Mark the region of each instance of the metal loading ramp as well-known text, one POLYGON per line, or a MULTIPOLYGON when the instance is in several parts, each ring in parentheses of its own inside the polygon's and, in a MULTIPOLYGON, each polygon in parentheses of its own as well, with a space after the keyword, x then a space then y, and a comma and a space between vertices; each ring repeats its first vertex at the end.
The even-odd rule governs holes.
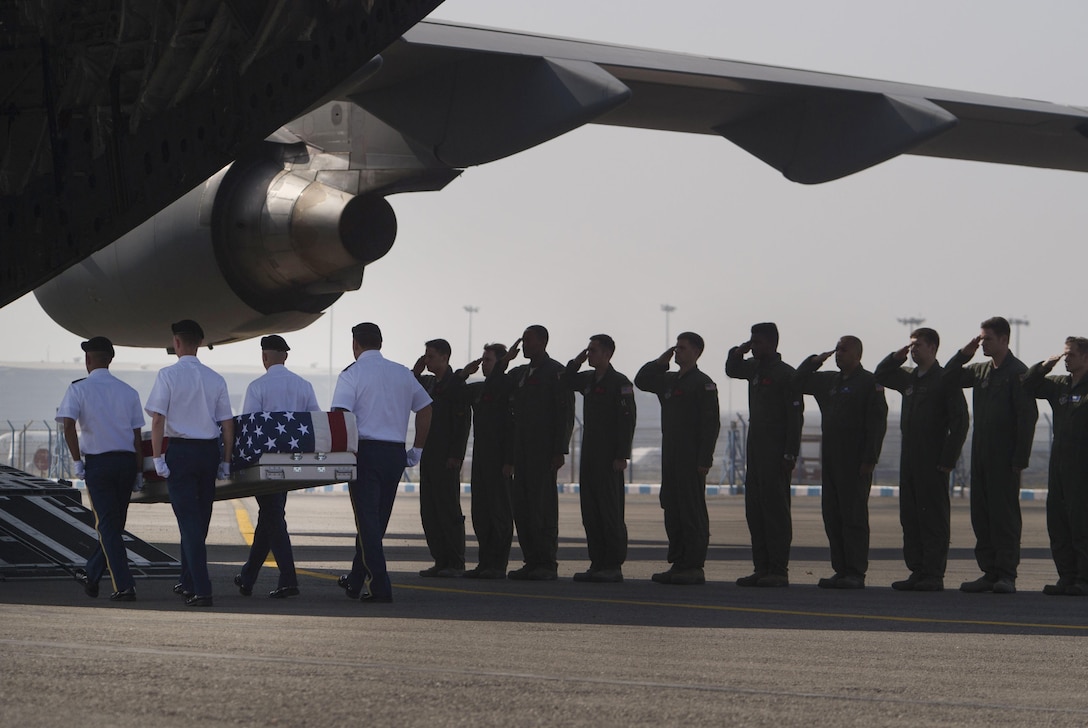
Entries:
MULTIPOLYGON (((0 579, 70 577, 75 568, 82 568, 97 545, 94 513, 82 504, 82 493, 69 485, 35 477, 11 467, 0 466, 0 579)), ((175 578, 180 568, 179 562, 171 555, 125 532, 124 536, 131 571, 136 578, 175 578)))

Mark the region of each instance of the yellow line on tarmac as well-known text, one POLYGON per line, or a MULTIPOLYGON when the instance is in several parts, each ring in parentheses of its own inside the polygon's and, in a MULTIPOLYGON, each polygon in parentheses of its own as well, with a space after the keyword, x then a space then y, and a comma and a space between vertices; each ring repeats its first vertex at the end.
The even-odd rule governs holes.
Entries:
POLYGON ((713 604, 700 604, 590 597, 580 597, 483 591, 416 585, 396 584, 397 588, 446 593, 509 597, 549 601, 689 609, 695 610, 808 617, 848 619, 882 622, 998 627, 1037 628, 1088 631, 1088 625, 1074 625, 1043 623, 914 617, 883 615, 877 615, 729 606, 713 604))
MULTIPOLYGON (((729 606, 714 604, 700 604, 591 597, 514 593, 403 584, 393 584, 400 589, 480 596, 488 596, 574 603, 619 605, 645 607, 674 608, 708 611, 754 614, 860 620, 864 621, 919 624, 1052 629, 1088 632, 1088 625, 1076 625, 1041 623, 877 615, 729 606)), ((234 507, 239 529, 247 544, 252 545, 253 527, 247 511, 235 500, 234 507)), ((336 581, 337 575, 298 568, 297 574, 332 581, 336 581)))

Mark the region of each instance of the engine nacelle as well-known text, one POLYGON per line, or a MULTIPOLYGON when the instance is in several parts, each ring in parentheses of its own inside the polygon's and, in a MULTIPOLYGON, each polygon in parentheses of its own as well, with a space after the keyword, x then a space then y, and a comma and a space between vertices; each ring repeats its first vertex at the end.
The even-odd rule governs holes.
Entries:
POLYGON ((310 325, 344 292, 360 288, 364 267, 387 253, 396 237, 396 218, 390 205, 380 195, 353 195, 317 181, 318 172, 295 173, 275 160, 265 157, 234 163, 122 238, 34 291, 45 312, 63 327, 80 336, 106 335, 117 345, 144 347, 169 346, 169 323, 186 317, 201 322, 208 343, 224 343, 272 332, 294 331, 310 325))

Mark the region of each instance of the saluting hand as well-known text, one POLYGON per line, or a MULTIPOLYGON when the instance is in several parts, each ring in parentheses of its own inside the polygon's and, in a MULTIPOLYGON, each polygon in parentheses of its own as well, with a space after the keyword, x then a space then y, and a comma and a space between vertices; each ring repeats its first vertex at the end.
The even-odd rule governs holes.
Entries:
POLYGON ((677 347, 673 346, 665 350, 665 352, 659 357, 658 362, 667 366, 671 361, 677 347))
POLYGON ((478 358, 467 364, 462 368, 461 372, 464 378, 466 378, 476 373, 479 369, 482 362, 482 358, 478 358))
POLYGON ((750 353, 751 349, 751 340, 746 341, 738 346, 739 352, 742 356, 750 353))
POLYGON ((423 373, 426 363, 426 355, 424 354, 418 358, 413 366, 412 371, 414 375, 419 376, 423 373))
POLYGON ((580 367, 583 363, 584 364, 588 357, 588 349, 582 349, 574 359, 575 363, 580 367))
POLYGON ((818 359, 821 364, 827 361, 830 357, 834 355, 836 350, 832 350, 818 355, 818 359))
POLYGON ((1051 357, 1046 359, 1043 366, 1046 371, 1053 369, 1060 360, 1065 357, 1065 352, 1051 357))
POLYGON ((507 364, 513 361, 517 357, 520 352, 520 348, 519 347, 523 339, 519 337, 508 350, 506 354, 502 357, 502 361, 507 364))
POLYGON ((979 347, 981 340, 981 335, 972 338, 961 350, 965 356, 973 357, 979 347))
POLYGON ((900 363, 905 362, 909 353, 912 344, 908 343, 893 354, 894 360, 900 363))

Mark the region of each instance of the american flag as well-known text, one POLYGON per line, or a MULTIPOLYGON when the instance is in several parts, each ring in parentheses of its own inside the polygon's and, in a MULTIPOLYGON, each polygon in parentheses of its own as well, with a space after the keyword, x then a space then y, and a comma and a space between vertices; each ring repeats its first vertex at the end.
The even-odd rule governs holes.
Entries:
POLYGON ((235 417, 235 439, 233 453, 232 469, 240 470, 257 464, 262 454, 266 452, 274 453, 315 452, 315 439, 312 415, 308 412, 260 412, 235 417))
POLYGON ((355 451, 354 429, 355 425, 354 418, 350 413, 334 412, 258 412, 235 417, 235 439, 233 451, 232 470, 239 470, 258 465, 262 453, 328 452, 355 451))

